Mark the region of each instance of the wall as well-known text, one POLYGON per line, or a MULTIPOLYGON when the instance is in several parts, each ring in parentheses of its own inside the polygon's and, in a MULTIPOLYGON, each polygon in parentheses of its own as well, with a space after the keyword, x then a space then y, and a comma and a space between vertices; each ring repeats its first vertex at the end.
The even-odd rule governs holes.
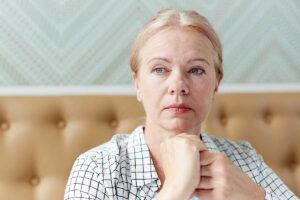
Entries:
POLYGON ((242 83, 296 83, 300 82, 300 30, 300 0, 288 0, 284 1, 276 0, 242 0, 220 1, 216 0, 194 1, 190 0, 164 1, 132 0, 50 0, 0 0, 0 86, 87 85, 125 85, 131 83, 128 62, 128 56, 131 44, 139 29, 148 17, 161 8, 174 7, 185 9, 195 9, 208 18, 216 29, 224 46, 224 65, 225 73, 224 82, 229 84, 242 83))

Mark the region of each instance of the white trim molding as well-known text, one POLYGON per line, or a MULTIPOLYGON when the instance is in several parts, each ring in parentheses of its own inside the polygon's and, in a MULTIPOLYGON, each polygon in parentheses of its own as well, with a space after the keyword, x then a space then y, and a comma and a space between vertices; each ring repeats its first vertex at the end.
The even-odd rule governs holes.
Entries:
POLYGON ((296 84, 222 84, 224 85, 221 84, 219 89, 219 93, 268 93, 272 92, 276 93, 283 92, 300 92, 300 84, 298 83, 296 84))
POLYGON ((129 85, 119 85, 115 86, 33 86, 35 87, 27 86, 20 86, 0 87, 0 96, 29 96, 31 95, 36 96, 58 96, 62 95, 66 96, 81 95, 135 95, 135 91, 133 86, 129 85))
MULTIPOLYGON (((111 86, 33 86, 18 86, 0 87, 0 96, 58 96, 62 95, 66 96, 81 95, 135 95, 136 93, 134 87, 131 85, 113 85, 111 86)), ((300 92, 300 84, 224 84, 220 86, 218 93, 263 93, 276 92, 274 93, 283 92, 300 92)))

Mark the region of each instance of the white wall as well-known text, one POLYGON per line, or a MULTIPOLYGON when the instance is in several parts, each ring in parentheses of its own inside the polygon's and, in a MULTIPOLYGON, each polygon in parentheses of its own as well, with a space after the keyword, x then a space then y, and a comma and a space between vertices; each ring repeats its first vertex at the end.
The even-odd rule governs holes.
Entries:
POLYGON ((128 56, 131 44, 139 29, 148 17, 161 8, 174 7, 185 9, 195 9, 208 18, 216 29, 224 46, 224 67, 225 75, 223 83, 231 84, 276 83, 300 83, 300 0, 232 0, 228 1, 212 0, 180 0, 174 1, 124 0, 30 0, 0 0, 0 86, 24 85, 29 86, 60 85, 122 85, 131 84, 128 63, 128 56))

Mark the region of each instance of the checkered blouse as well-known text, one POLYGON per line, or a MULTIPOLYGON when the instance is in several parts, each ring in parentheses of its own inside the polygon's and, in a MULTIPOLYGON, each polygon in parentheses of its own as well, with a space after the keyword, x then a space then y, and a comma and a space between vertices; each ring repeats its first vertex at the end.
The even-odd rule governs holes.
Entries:
MULTIPOLYGON (((78 157, 75 162, 69 177, 65 192, 64 200, 76 200, 80 199, 85 200, 91 199, 100 200, 110 200, 114 199, 118 200, 127 199, 133 200, 148 199, 153 199, 161 184, 150 156, 150 153, 145 140, 143 130, 143 125, 135 129, 131 135, 116 135, 108 142, 86 152, 78 157)), ((250 145, 249 143, 243 142, 235 142, 210 136, 206 134, 201 134, 202 140, 210 152, 223 152, 255 182, 266 189, 266 200, 296 200, 298 199, 284 184, 278 177, 262 160, 262 159, 250 145)))

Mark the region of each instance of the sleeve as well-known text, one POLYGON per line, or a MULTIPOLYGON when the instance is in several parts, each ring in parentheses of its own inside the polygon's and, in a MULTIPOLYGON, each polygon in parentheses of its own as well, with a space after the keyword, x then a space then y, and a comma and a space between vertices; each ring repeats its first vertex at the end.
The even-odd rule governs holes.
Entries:
POLYGON ((256 154, 257 155, 259 168, 260 174, 260 180, 259 185, 263 187, 264 188, 266 193, 265 200, 299 200, 299 199, 283 182, 275 173, 271 168, 267 166, 267 164, 263 161, 262 157, 256 154))
POLYGON ((88 157, 79 156, 75 162, 71 171, 66 187, 65 191, 64 200, 105 200, 109 199, 105 192, 105 188, 99 179, 100 173, 99 175, 99 170, 95 161, 88 157))

